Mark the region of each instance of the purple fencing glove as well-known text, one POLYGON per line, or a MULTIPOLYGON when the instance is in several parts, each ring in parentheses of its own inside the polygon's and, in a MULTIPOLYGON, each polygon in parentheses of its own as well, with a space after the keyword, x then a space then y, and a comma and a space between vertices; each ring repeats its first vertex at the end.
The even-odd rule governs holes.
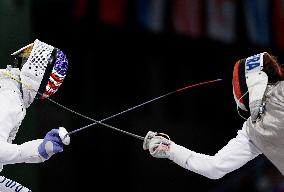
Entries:
POLYGON ((39 153, 41 157, 45 160, 49 159, 52 155, 56 153, 64 151, 63 150, 63 145, 64 145, 59 135, 59 130, 57 129, 52 129, 52 130, 48 132, 44 138, 42 143, 39 145, 38 150, 39 153))

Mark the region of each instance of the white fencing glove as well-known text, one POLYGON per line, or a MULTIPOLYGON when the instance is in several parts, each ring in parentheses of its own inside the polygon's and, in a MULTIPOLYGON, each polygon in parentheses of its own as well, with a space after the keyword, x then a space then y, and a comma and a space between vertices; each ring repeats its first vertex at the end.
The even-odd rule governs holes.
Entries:
POLYGON ((53 154, 64 151, 63 150, 63 146, 65 143, 65 145, 70 143, 70 138, 68 137, 64 138, 62 133, 66 133, 64 136, 68 133, 67 132, 65 128, 61 127, 58 129, 53 129, 47 133, 43 140, 43 142, 39 145, 38 150, 39 153, 41 157, 45 160, 49 159, 53 154))
POLYGON ((154 157, 159 158, 169 158, 170 154, 170 147, 173 142, 172 142, 168 136, 168 135, 161 133, 157 133, 149 131, 146 136, 144 140, 143 147, 144 150, 149 149, 150 154, 154 157))
POLYGON ((152 138, 157 135, 157 132, 155 132, 149 131, 145 137, 144 140, 143 144, 143 148, 144 150, 148 150, 149 148, 149 143, 152 138))

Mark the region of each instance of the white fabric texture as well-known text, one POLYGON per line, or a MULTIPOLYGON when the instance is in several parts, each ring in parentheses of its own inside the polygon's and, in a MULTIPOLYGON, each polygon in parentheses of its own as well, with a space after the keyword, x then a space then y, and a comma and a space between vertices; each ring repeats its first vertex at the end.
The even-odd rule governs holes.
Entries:
POLYGON ((266 89, 267 87, 268 81, 268 77, 266 73, 261 71, 260 72, 250 73, 246 78, 246 83, 248 87, 249 95, 249 103, 251 103, 258 100, 262 100, 266 89))
MULTIPOLYGON (((20 163, 27 162, 31 163, 34 162, 43 162, 38 153, 37 148, 42 140, 36 140, 24 143, 21 145, 11 144, 16 135, 20 125, 25 116, 26 112, 21 93, 19 89, 21 85, 16 81, 7 76, 0 72, 0 170, 3 165, 8 164, 20 163)), ((2 69, 17 78, 19 78, 19 69, 12 69, 10 70, 6 69, 2 69)))
POLYGON ((4 165, 8 164, 23 163, 36 163, 43 162, 43 160, 39 155, 38 150, 37 150, 39 145, 41 144, 43 140, 41 139, 36 139, 38 140, 34 140, 26 142, 20 145, 15 144, 11 144, 3 141, 0 141, 0 164, 4 165))
POLYGON ((226 146, 225 146, 213 156, 197 153, 179 145, 172 143, 170 147, 170 155, 169 159, 184 168, 204 176, 213 179, 218 179, 222 177, 226 174, 231 172, 241 167, 249 161, 253 159, 258 156, 261 152, 249 139, 246 130, 246 123, 244 123, 243 128, 239 130, 237 135, 234 139, 230 140, 226 146))
POLYGON ((265 105, 264 112, 256 122, 257 123, 252 123, 251 121, 247 121, 247 132, 249 137, 253 142, 263 153, 275 166, 284 176, 284 173, 284 128, 284 81, 280 81, 274 85, 268 85, 265 95, 264 100, 265 105))
MULTIPOLYGON (((6 75, 0 72, 0 140, 2 141, 6 141, 10 143, 13 141, 18 131, 20 125, 25 116, 26 112, 20 90, 20 84, 6 75)), ((3 70, 7 73, 11 74, 13 77, 18 78, 20 73, 19 69, 10 69, 12 70, 5 69, 1 69, 1 71, 3 70)))

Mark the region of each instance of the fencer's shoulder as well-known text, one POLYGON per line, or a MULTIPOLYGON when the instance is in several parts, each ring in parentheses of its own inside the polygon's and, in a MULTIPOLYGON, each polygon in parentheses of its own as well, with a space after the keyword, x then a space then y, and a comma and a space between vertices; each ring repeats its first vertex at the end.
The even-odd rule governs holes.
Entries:
POLYGON ((272 89, 275 87, 284 87, 284 81, 279 81, 274 84, 270 85, 268 85, 268 91, 270 87, 271 90, 272 89))
POLYGON ((15 92, 9 89, 4 89, 0 88, 0 106, 2 109, 3 110, 10 110, 21 109, 22 111, 23 103, 21 97, 15 92))
POLYGON ((4 69, 0 69, 0 77, 3 78, 11 78, 10 75, 16 77, 18 77, 20 74, 20 69, 18 68, 14 68, 10 65, 6 65, 8 66, 4 69))
POLYGON ((16 88, 7 86, 7 84, 2 82, 1 81, 0 79, 0 99, 1 97, 0 103, 1 101, 5 101, 7 102, 11 100, 21 100, 21 94, 20 90, 19 90, 16 88))
POLYGON ((279 81, 279 83, 278 81, 276 85, 282 88, 284 87, 284 81, 279 81))
POLYGON ((266 97, 270 97, 271 96, 276 97, 281 101, 283 101, 284 93, 284 81, 278 81, 277 83, 269 85, 267 87, 266 94, 265 92, 266 97))
POLYGON ((19 79, 20 74, 20 70, 17 68, 13 68, 9 69, 8 67, 5 69, 0 69, 0 92, 4 92, 3 91, 7 92, 11 92, 11 93, 13 96, 15 92, 17 95, 21 95, 20 87, 20 83, 15 80, 16 79, 19 79), (13 79, 14 77, 15 79, 13 79))

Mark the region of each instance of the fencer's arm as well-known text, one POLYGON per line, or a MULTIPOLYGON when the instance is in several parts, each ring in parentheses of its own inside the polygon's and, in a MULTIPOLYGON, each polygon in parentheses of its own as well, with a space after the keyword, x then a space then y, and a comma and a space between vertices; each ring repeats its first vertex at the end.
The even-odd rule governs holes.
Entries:
POLYGON ((34 140, 26 142, 20 145, 7 143, 7 142, 0 141, 0 164, 6 165, 5 164, 25 163, 39 163, 44 161, 39 154, 38 150, 38 146, 43 142, 43 139, 36 139, 38 140, 34 140))
POLYGON ((222 177, 226 174, 235 170, 239 168, 260 154, 261 152, 249 139, 245 129, 245 122, 243 128, 238 131, 238 135, 233 139, 229 141, 227 145, 222 148, 218 153, 213 156, 197 153, 174 143, 171 146, 170 151, 170 155, 169 159, 181 166, 189 170, 209 178, 212 179, 218 179, 222 177))
POLYGON ((7 142, 9 136, 12 129, 20 124, 23 117, 23 115, 20 97, 17 93, 11 90, 6 88, 2 88, 0 94, 0 164, 10 164, 26 162, 40 162, 42 161, 37 150, 39 145, 42 141, 41 139, 27 142, 20 145, 12 144, 7 142))
POLYGON ((39 139, 26 142, 20 145, 15 144, 11 144, 7 142, 0 141, 0 163, 4 165, 6 164, 25 163, 39 163, 44 161, 50 158, 54 154, 63 151, 63 145, 69 145, 70 141, 70 137, 65 135, 69 132, 63 127, 58 128, 60 129, 53 129, 49 131, 43 139, 39 139))

